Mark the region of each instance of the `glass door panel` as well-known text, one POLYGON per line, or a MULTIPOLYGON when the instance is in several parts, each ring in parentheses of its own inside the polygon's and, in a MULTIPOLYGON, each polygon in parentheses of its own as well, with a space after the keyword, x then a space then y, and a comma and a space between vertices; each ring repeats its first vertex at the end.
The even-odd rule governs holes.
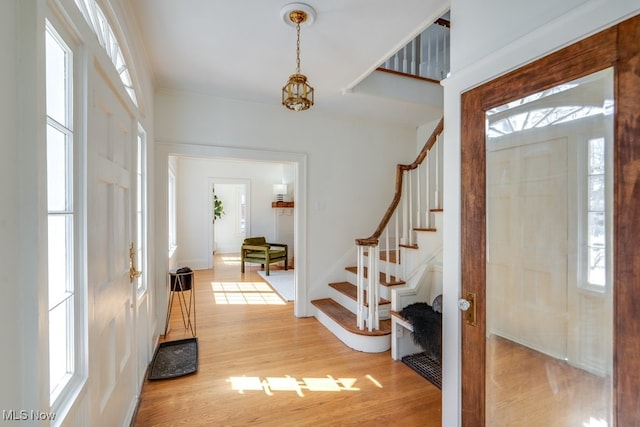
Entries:
POLYGON ((486 424, 493 426, 566 426, 595 427, 612 426, 612 260, 613 201, 612 158, 613 132, 613 69, 607 69, 491 109, 486 114, 486 379, 486 424))

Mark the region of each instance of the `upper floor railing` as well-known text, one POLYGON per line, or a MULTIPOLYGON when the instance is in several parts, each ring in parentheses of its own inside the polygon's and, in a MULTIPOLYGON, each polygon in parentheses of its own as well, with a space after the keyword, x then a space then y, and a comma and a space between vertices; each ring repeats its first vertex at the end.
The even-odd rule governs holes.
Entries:
POLYGON ((381 65, 377 70, 408 75, 436 82, 444 79, 448 74, 450 70, 450 21, 440 18, 381 65))

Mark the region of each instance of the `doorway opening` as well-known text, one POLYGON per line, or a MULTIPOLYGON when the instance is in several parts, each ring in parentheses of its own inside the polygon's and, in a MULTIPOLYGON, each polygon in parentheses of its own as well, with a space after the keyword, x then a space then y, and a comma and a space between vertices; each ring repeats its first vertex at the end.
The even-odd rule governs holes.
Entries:
MULTIPOLYGON (((234 163, 243 162, 258 168, 276 164, 285 165, 289 168, 291 182, 293 186, 292 196, 295 201, 295 207, 292 212, 293 222, 293 243, 292 247, 296 260, 294 275, 295 290, 294 313, 295 317, 306 317, 311 314, 307 303, 306 274, 306 154, 237 149, 196 145, 191 144, 159 143, 156 147, 157 180, 159 184, 158 193, 158 206, 167 206, 167 193, 168 167, 170 160, 183 159, 199 162, 214 161, 234 163)), ((235 189, 240 201, 242 196, 241 185, 246 185, 244 205, 245 213, 244 231, 246 235, 260 233, 269 234, 264 230, 274 229, 274 211, 271 207, 273 184, 282 180, 282 174, 267 179, 269 189, 258 190, 253 180, 241 182, 242 178, 228 178, 222 173, 211 170, 203 182, 196 183, 201 189, 193 192, 204 196, 204 202, 208 207, 213 187, 218 191, 235 189), (255 215, 257 204, 261 206, 268 204, 269 213, 260 218, 255 215)), ((169 247, 166 252, 162 250, 157 251, 158 278, 165 276, 167 271, 176 266, 176 259, 166 259, 169 247)), ((158 209, 157 228, 158 242, 168 242, 168 220, 166 210, 158 209)), ((201 268, 207 268, 212 261, 212 255, 215 241, 209 236, 206 243, 206 258, 201 268)), ((205 224, 200 233, 212 236, 217 230, 208 216, 213 215, 209 207, 206 220, 211 226, 205 224)), ((158 295, 157 308, 166 307, 166 295, 158 295)), ((218 241, 217 253, 224 249, 218 241)), ((240 223, 243 215, 234 215, 240 223)), ((224 201, 225 211, 231 201, 224 201)), ((178 203, 183 202, 182 196, 178 196, 178 203)))

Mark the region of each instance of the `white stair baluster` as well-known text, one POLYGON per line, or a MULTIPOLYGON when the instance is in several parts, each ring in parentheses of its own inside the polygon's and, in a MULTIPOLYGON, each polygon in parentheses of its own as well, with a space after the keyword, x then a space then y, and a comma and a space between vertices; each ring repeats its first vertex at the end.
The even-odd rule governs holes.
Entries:
POLYGON ((358 245, 357 250, 357 273, 356 277, 357 295, 356 315, 357 317, 357 327, 361 330, 363 330, 365 326, 365 322, 364 309, 365 305, 364 294, 364 246, 358 245))
MULTIPOLYGON (((385 238, 385 246, 384 250, 386 255, 386 261, 384 271, 385 282, 389 280, 390 273, 389 270, 389 258, 390 254, 389 247, 389 227, 388 224, 385 228, 384 232, 385 238)), ((380 262, 379 260, 376 262, 380 262)))
POLYGON ((408 172, 409 181, 408 179, 408 191, 407 195, 409 202, 409 225, 408 223, 409 231, 409 244, 413 244, 413 238, 414 240, 413 231, 413 177, 413 173, 411 169, 408 172))
POLYGON ((411 42, 411 73, 412 75, 416 75, 416 42, 414 38, 411 42))
POLYGON ((417 177, 416 182, 416 202, 417 206, 416 213, 417 227, 420 228, 422 227, 421 212, 421 178, 420 169, 419 167, 415 169, 417 177))
POLYGON ((394 247, 395 251, 395 276, 400 278, 400 270, 399 272, 400 262, 399 229, 399 215, 397 209, 394 214, 395 218, 395 243, 394 247))
POLYGON ((402 185, 402 222, 403 244, 409 244, 408 227, 408 199, 406 194, 407 192, 406 190, 408 186, 406 179, 407 175, 406 171, 403 171, 403 177, 404 177, 402 185))
POLYGON ((431 154, 429 153, 426 157, 424 162, 426 181, 426 228, 430 228, 431 224, 430 221, 430 198, 431 190, 430 170, 431 154))
POLYGON ((434 145, 435 153, 434 152, 435 164, 435 172, 434 176, 435 182, 434 202, 435 208, 438 209, 440 208, 439 197, 440 192, 439 189, 439 169, 440 157, 439 152, 440 138, 438 137, 434 145))
POLYGON ((379 280, 378 263, 379 251, 378 246, 369 246, 368 279, 368 286, 367 293, 368 305, 367 328, 369 332, 379 329, 378 304, 378 289, 379 285, 378 280, 379 280))

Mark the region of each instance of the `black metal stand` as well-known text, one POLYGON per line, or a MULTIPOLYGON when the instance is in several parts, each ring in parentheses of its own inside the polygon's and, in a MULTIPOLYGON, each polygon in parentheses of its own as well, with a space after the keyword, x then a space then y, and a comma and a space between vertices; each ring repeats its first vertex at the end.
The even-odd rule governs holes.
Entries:
POLYGON ((170 295, 165 326, 164 336, 167 334, 169 327, 169 322, 173 303, 176 292, 180 307, 184 328, 190 330, 194 338, 196 335, 196 303, 194 291, 195 285, 194 275, 193 271, 182 273, 178 273, 175 271, 169 271, 170 281, 170 295), (188 302, 184 292, 189 292, 188 302))

